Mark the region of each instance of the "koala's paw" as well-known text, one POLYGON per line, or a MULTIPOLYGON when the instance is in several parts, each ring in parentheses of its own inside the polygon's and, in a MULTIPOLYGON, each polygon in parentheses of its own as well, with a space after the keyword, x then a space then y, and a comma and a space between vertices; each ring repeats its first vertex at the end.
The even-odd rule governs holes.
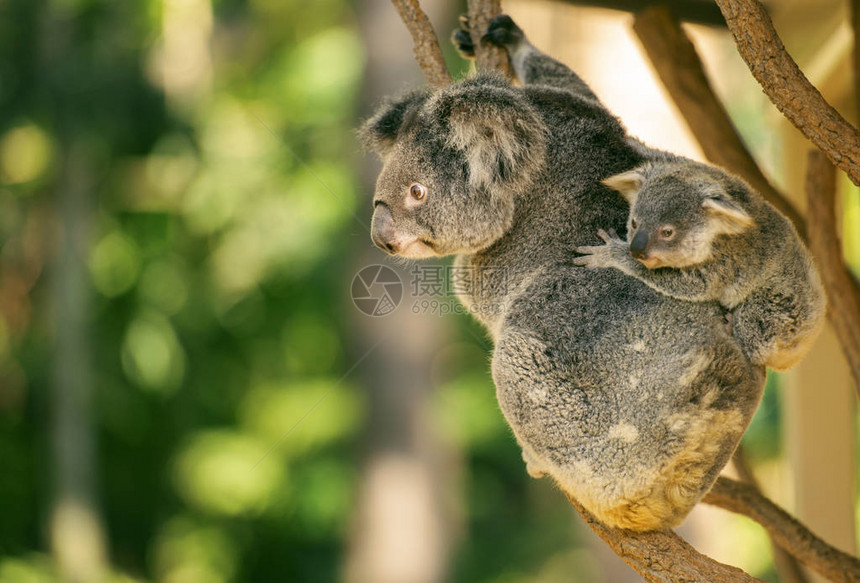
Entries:
POLYGON ((542 468, 537 460, 530 454, 523 450, 522 457, 526 465, 526 470, 529 476, 536 479, 539 479, 547 475, 547 474, 542 468))
POLYGON ((463 58, 470 59, 475 59, 475 46, 472 38, 467 14, 459 15, 459 27, 453 31, 451 38, 452 43, 463 58))
POLYGON ((482 37, 482 41, 499 47, 508 48, 517 47, 525 38, 524 33, 508 15, 502 14, 491 20, 488 26, 487 33, 482 37))
POLYGON ((573 265, 591 268, 596 268, 617 267, 624 259, 628 253, 628 247, 626 242, 618 237, 617 233, 613 230, 607 231, 600 229, 597 234, 605 243, 605 245, 599 246, 579 246, 573 250, 581 256, 571 259, 573 265))

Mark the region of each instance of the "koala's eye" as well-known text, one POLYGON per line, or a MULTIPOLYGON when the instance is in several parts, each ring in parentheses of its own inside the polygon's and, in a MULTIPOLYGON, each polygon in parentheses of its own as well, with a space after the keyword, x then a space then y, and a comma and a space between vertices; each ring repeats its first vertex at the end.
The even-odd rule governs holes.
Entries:
POLYGON ((638 227, 638 223, 637 223, 636 219, 631 219, 631 227, 634 229, 638 227))
POLYGON ((663 227, 660 231, 660 237, 665 240, 668 240, 674 237, 675 233, 674 229, 670 227, 663 227))
POLYGON ((420 201, 424 199, 426 195, 426 188, 420 184, 416 183, 411 185, 409 192, 411 197, 416 200, 420 201))

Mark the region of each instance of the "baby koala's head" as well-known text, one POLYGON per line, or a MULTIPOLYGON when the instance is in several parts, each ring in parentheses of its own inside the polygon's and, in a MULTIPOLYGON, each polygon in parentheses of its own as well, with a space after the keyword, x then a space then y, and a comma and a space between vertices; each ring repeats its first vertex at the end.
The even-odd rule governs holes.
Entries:
POLYGON ((712 244, 717 237, 738 235, 753 226, 754 220, 740 205, 749 201, 749 188, 741 181, 714 167, 689 161, 680 161, 649 163, 633 170, 609 177, 601 182, 620 193, 629 201, 631 207, 627 227, 627 239, 631 256, 650 269, 661 267, 686 267, 702 263, 712 258, 712 244))

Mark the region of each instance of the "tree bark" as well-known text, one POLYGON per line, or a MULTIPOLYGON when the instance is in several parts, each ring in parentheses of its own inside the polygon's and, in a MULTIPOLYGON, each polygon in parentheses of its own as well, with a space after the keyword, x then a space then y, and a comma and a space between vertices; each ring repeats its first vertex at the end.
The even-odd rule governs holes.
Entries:
POLYGON ((500 71, 510 78, 511 74, 510 64, 507 53, 503 48, 490 45, 480 41, 486 32, 490 21, 501 13, 501 0, 469 0, 468 5, 469 26, 474 43, 475 49, 476 66, 478 70, 493 70, 500 71))
POLYGON ((824 98, 805 76, 786 50, 762 4, 756 0, 716 0, 736 43, 739 52, 768 97, 789 120, 839 168, 845 171, 854 184, 860 185, 860 132, 842 117, 824 98))
MULTIPOLYGON (((770 539, 774 562, 781 583, 808 583, 808 578, 794 557, 777 544, 772 536, 770 539)), ((732 458, 733 464, 742 482, 746 483, 761 493, 761 488, 749 465, 744 450, 742 443, 736 450, 732 458)))
POLYGON ((804 564, 828 579, 837 583, 860 582, 860 560, 829 545, 823 541, 802 524, 762 495, 758 490, 746 484, 720 476, 710 492, 703 498, 703 502, 746 516, 763 526, 774 541, 804 564))
POLYGON ((740 569, 720 563, 700 553, 671 530, 656 531, 640 533, 610 528, 600 522, 573 498, 568 496, 570 502, 580 514, 587 524, 610 548, 647 581, 655 583, 673 583, 683 581, 695 581, 713 583, 745 583, 762 581, 747 574, 740 569))
POLYGON ((836 217, 836 182, 835 169, 823 154, 811 150, 808 159, 806 189, 808 201, 808 222, 810 250, 816 258, 829 301, 828 313, 853 375, 856 388, 860 397, 860 304, 855 293, 856 281, 845 265, 836 217))
POLYGON ((418 0, 392 0, 413 39, 414 45, 414 55, 424 75, 429 86, 435 90, 449 85, 452 80, 445 63, 437 37, 427 16, 421 8, 418 0))

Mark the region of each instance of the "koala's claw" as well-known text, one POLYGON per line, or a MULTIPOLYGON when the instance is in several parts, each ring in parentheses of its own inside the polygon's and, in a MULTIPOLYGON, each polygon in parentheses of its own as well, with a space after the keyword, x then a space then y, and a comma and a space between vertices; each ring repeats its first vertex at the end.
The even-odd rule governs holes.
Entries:
POLYGON ((452 35, 451 40, 457 51, 465 58, 472 59, 475 55, 475 47, 468 28, 462 28, 455 29, 452 35))
POLYGON ((578 246, 573 251, 581 255, 572 259, 570 263, 577 266, 584 266, 590 268, 617 267, 621 257, 625 257, 627 253, 627 246, 626 242, 619 238, 616 231, 613 229, 606 230, 600 228, 597 232, 598 237, 604 242, 604 245, 590 246, 578 246))
POLYGON ((500 47, 508 47, 517 45, 524 40, 525 36, 523 32, 508 15, 502 14, 491 20, 488 26, 487 33, 482 37, 481 41, 500 47))

